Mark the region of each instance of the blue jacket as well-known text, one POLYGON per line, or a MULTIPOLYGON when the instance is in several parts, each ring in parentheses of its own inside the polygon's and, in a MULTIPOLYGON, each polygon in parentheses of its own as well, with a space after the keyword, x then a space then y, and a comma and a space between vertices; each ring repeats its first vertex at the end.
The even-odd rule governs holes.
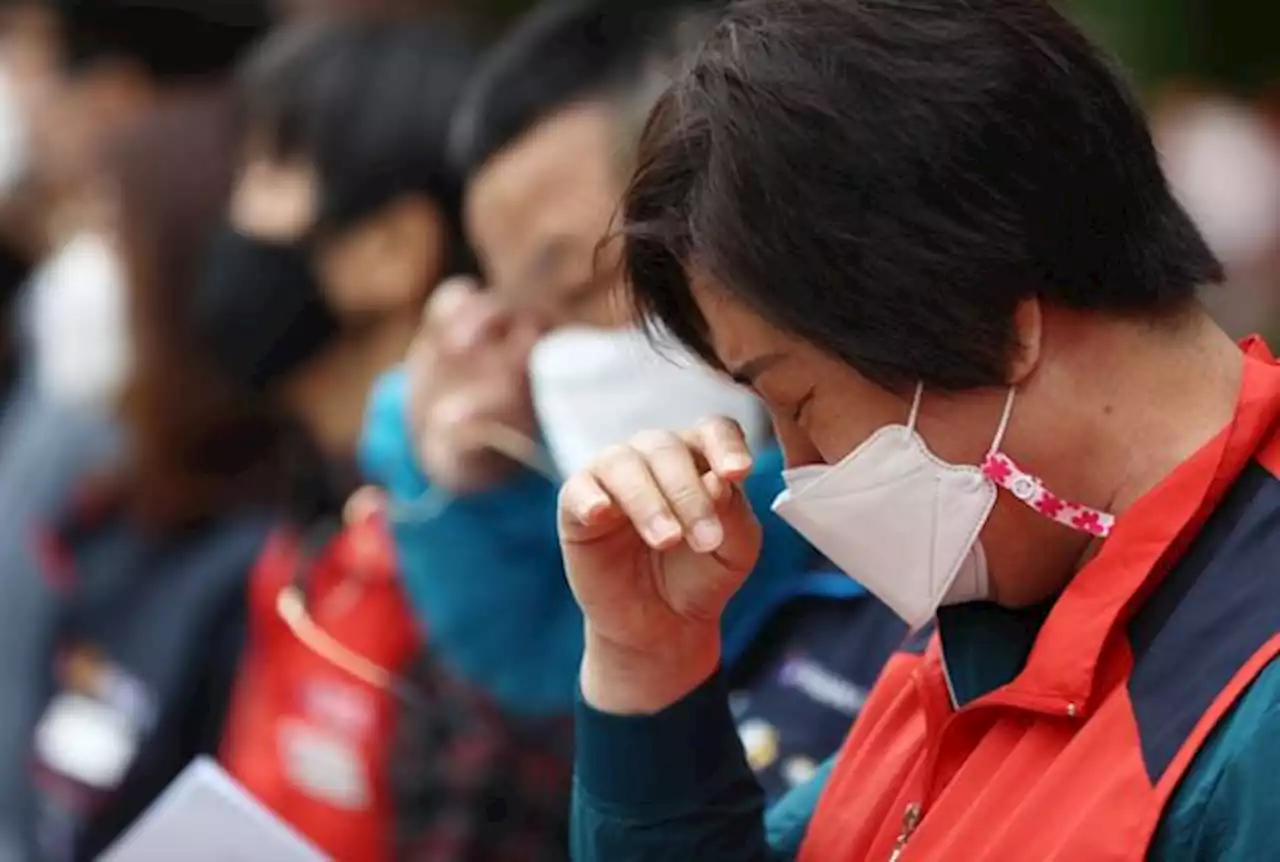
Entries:
MULTIPOLYGON (((555 527, 557 486, 543 477, 525 471, 487 492, 456 498, 428 515, 414 511, 431 488, 417 463, 406 417, 407 382, 402 370, 385 375, 372 396, 360 453, 367 478, 385 487, 392 501, 392 525, 405 587, 438 657, 514 712, 532 715, 572 712, 582 645, 582 618, 565 579, 555 527)), ((731 665, 743 656, 758 633, 783 606, 800 597, 855 598, 865 591, 841 573, 814 569, 818 560, 810 547, 768 509, 781 488, 781 453, 776 449, 761 455, 745 489, 764 527, 763 555, 747 584, 732 601, 724 620, 725 660, 731 665)))

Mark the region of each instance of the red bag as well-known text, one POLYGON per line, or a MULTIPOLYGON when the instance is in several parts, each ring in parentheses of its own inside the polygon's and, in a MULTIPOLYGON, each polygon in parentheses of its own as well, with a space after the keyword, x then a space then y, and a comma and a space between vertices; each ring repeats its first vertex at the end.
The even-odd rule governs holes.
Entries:
POLYGON ((397 705, 393 679, 421 647, 418 629, 397 580, 392 542, 381 520, 371 518, 353 526, 323 530, 300 542, 293 534, 277 533, 266 547, 251 577, 249 638, 220 754, 226 769, 265 804, 339 862, 378 862, 392 859, 392 805, 387 773, 397 705))

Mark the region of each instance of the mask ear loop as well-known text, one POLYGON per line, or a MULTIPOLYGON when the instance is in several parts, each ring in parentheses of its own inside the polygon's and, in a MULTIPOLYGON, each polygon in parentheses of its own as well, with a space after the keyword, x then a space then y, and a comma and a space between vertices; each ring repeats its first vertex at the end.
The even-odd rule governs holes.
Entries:
POLYGON ((1011 386, 1008 391, 1002 415, 991 445, 988 451, 988 457, 998 452, 1003 442, 1010 421, 1016 394, 1016 387, 1011 386))
MULTIPOLYGON (((470 424, 466 430, 474 442, 521 465, 557 484, 561 479, 547 451, 531 437, 505 424, 492 421, 481 421, 470 424)), ((416 499, 405 503, 391 504, 387 511, 388 518, 400 524, 422 524, 438 518, 457 498, 455 494, 433 485, 416 499)))
POLYGON ((910 410, 907 425, 910 430, 915 430, 923 396, 924 386, 922 381, 918 382, 914 393, 913 400, 910 410))

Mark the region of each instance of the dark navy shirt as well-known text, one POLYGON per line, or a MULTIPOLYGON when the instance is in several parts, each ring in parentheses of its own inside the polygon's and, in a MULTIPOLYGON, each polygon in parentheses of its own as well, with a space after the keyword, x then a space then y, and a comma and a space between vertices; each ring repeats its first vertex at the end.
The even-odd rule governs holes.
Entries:
POLYGON ((30 778, 34 801, 34 857, 49 862, 73 862, 96 858, 195 756, 215 751, 243 640, 246 580, 273 520, 263 512, 246 511, 217 520, 197 530, 160 536, 117 516, 89 524, 66 524, 46 532, 41 555, 45 576, 54 586, 59 601, 46 644, 44 706, 30 743, 30 778))
POLYGON ((756 639, 755 645, 730 676, 731 706, 747 758, 769 799, 775 799, 812 778, 819 765, 839 748, 887 658, 904 642, 906 627, 885 605, 866 594, 855 598, 806 597, 793 600, 776 615, 756 639))

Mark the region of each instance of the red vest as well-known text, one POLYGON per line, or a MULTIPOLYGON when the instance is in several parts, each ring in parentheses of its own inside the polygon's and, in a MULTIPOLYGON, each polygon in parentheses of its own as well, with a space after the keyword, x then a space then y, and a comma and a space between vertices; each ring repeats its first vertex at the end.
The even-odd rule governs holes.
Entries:
POLYGON ((1238 602, 1255 571, 1242 572, 1234 560, 1203 561, 1204 556, 1243 554, 1238 540, 1221 549, 1189 548, 1234 484, 1249 469, 1280 476, 1280 370, 1259 341, 1246 342, 1245 374, 1233 424, 1122 515, 1099 554, 1079 572, 1055 604, 1038 635, 1025 666, 1011 682, 955 710, 937 634, 919 655, 900 654, 889 663, 845 744, 811 822, 799 862, 966 862, 1143 860, 1167 801, 1206 737, 1264 666, 1280 652, 1280 637, 1268 621, 1227 633, 1218 616, 1195 620, 1214 609, 1195 604, 1207 595, 1238 602), (1178 590, 1200 590, 1181 605, 1164 582, 1193 567, 1196 572, 1178 590), (1157 634, 1136 628, 1159 607, 1157 634), (1206 647, 1205 625, 1215 625, 1223 640, 1206 647))
POLYGON ((296 538, 284 534, 274 537, 260 559, 251 582, 249 640, 220 756, 226 768, 254 795, 338 862, 379 862, 392 858, 392 811, 387 768, 397 706, 394 693, 353 676, 312 650, 293 633, 277 611, 280 591, 294 582, 301 566, 308 614, 323 631, 354 653, 383 668, 398 672, 412 659, 419 646, 417 628, 397 580, 390 540, 379 521, 372 520, 343 530, 321 550, 313 564, 303 560, 296 538))

